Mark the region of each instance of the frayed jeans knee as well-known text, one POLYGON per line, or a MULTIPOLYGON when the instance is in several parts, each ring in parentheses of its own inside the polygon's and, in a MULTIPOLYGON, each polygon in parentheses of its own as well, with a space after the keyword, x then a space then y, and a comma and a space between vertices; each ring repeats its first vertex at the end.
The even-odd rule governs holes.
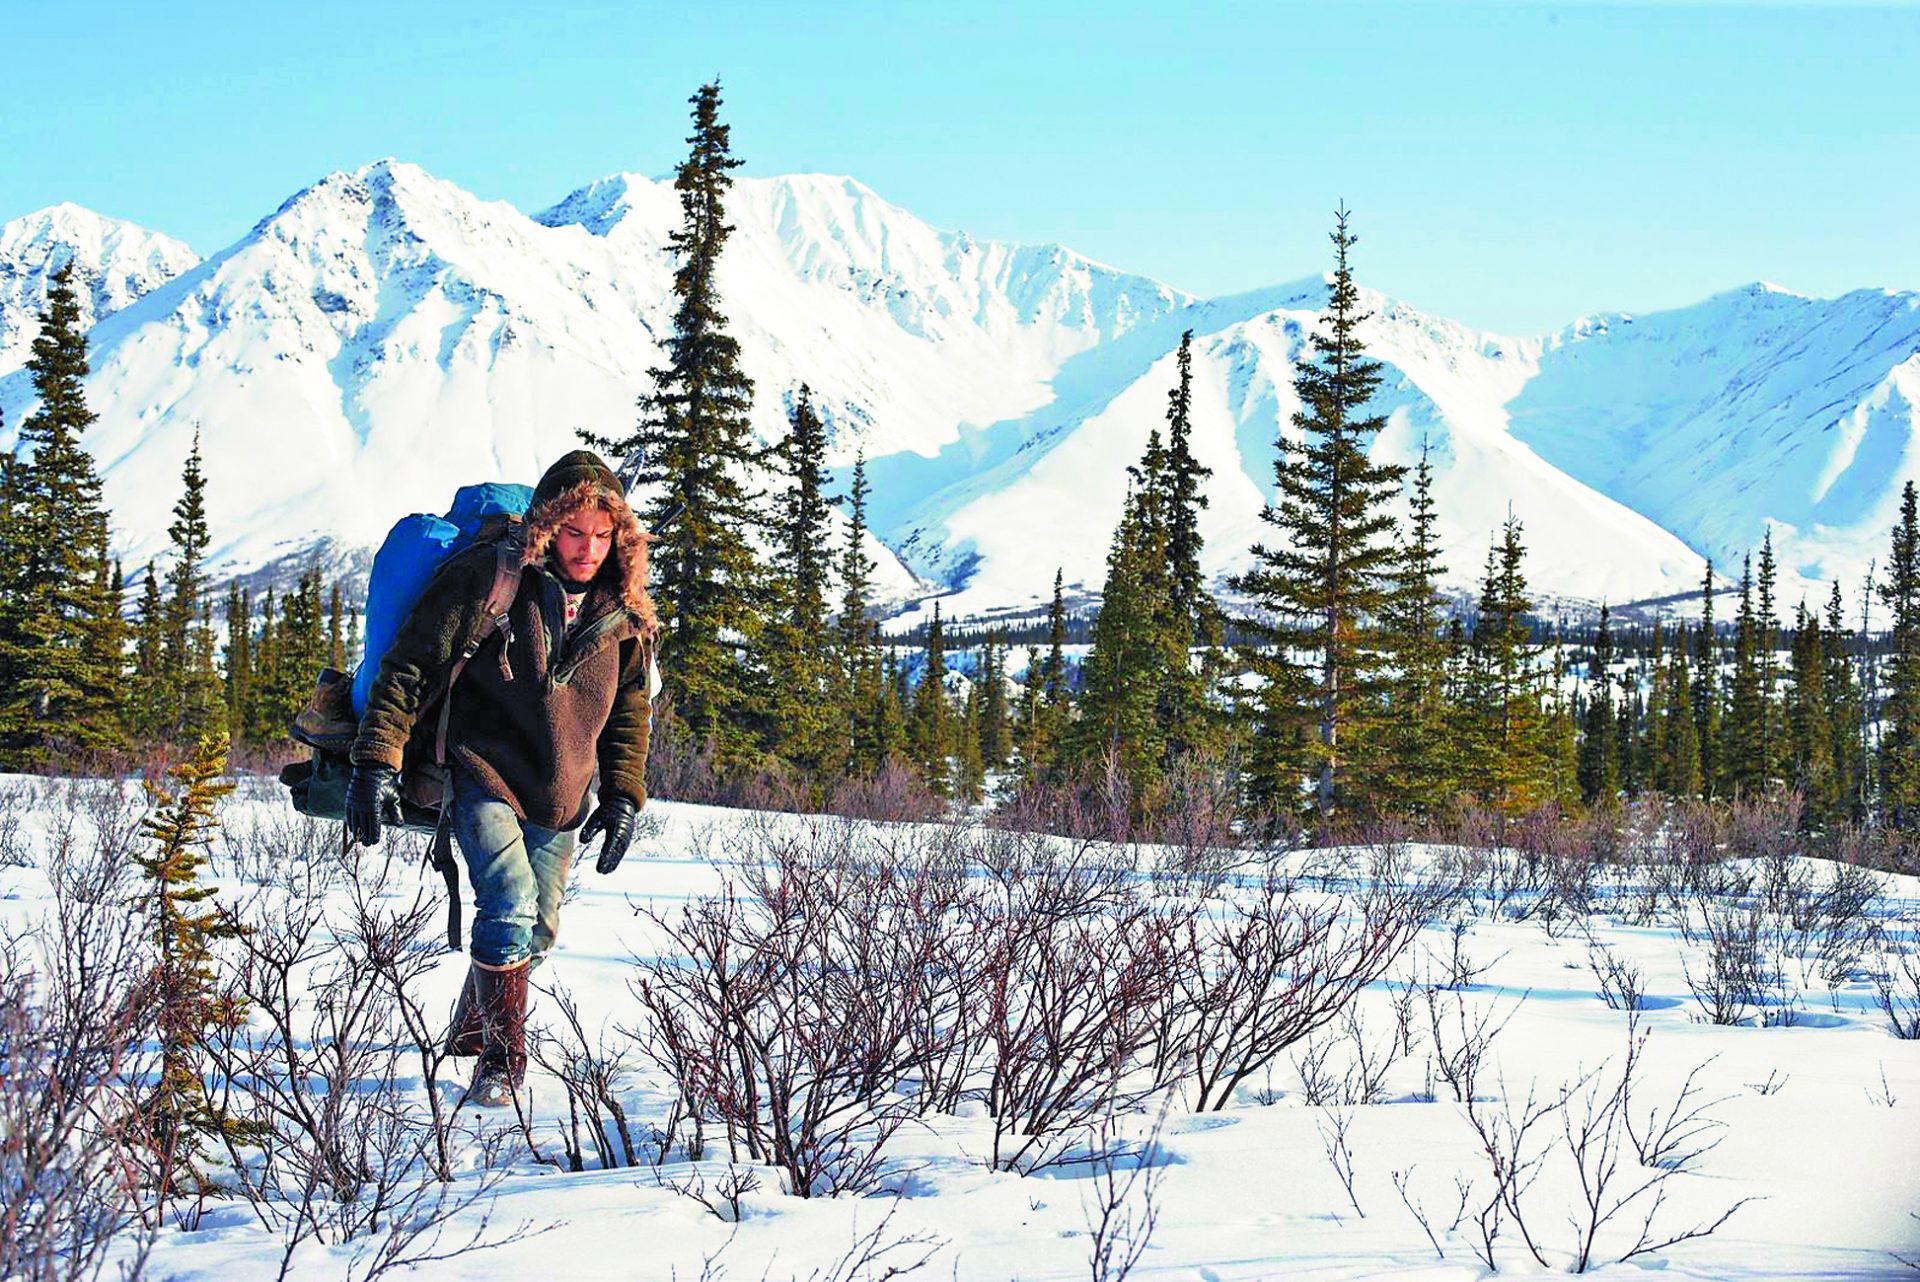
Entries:
POLYGON ((467 771, 454 769, 451 828, 464 856, 476 906, 470 948, 473 960, 490 967, 510 967, 547 953, 557 936, 559 911, 577 838, 576 831, 557 831, 519 820, 511 806, 483 791, 467 771))

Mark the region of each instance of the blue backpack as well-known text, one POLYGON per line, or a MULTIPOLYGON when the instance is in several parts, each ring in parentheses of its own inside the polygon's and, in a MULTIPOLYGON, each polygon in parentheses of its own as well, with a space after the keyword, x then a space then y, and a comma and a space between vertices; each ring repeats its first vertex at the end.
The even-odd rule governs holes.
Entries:
POLYGON ((486 536, 496 536, 523 516, 532 499, 532 488, 524 485, 490 483, 460 487, 446 516, 416 514, 405 517, 393 526, 373 560, 365 607, 363 656, 352 681, 352 707, 356 719, 364 714, 381 661, 436 570, 448 558, 486 536))

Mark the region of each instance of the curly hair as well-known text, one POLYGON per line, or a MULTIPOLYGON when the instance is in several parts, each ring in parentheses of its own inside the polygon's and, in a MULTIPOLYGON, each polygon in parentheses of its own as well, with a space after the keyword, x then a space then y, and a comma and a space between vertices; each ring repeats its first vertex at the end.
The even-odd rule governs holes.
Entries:
POLYGON ((591 479, 583 480, 529 510, 524 521, 525 545, 521 564, 530 566, 544 560, 561 525, 576 513, 596 508, 607 513, 613 522, 612 552, 596 577, 616 586, 622 604, 639 622, 644 632, 653 633, 658 629, 657 613, 646 586, 649 572, 648 549, 653 537, 641 529, 637 518, 625 500, 591 479))

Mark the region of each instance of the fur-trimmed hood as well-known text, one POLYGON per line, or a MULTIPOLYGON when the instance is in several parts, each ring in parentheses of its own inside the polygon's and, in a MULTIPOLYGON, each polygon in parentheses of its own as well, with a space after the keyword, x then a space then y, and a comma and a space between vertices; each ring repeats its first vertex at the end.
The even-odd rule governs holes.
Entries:
POLYGON ((622 605, 635 617, 643 634, 652 635, 659 629, 656 611, 647 589, 649 569, 648 549, 653 537, 641 529, 637 518, 621 494, 610 488, 600 477, 589 473, 557 492, 542 496, 526 513, 523 526, 525 542, 522 565, 538 565, 545 560, 560 526, 570 517, 583 510, 598 507, 611 515, 614 531, 611 550, 595 580, 614 588, 622 605))

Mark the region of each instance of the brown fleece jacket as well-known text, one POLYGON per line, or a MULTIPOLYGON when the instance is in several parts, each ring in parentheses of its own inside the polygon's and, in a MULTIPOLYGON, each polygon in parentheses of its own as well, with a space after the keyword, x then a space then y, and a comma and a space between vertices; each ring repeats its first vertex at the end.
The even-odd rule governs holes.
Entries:
MULTIPOLYGON (((623 502, 616 506, 614 548, 591 586, 573 630, 564 629, 561 581, 546 565, 546 553, 563 518, 601 497, 583 483, 536 507, 527 517, 521 586, 509 611, 509 628, 496 631, 470 659, 451 698, 448 755, 471 772, 488 792, 509 803, 521 819, 549 828, 572 828, 584 819, 587 793, 597 765, 602 798, 617 792, 643 807, 650 726, 648 667, 658 626, 646 590, 646 539, 623 502)), ((489 543, 457 553, 438 570, 383 659, 351 756, 353 763, 400 767, 410 738, 418 737, 414 751, 430 758, 438 716, 437 689, 481 617, 497 555, 489 543)))

